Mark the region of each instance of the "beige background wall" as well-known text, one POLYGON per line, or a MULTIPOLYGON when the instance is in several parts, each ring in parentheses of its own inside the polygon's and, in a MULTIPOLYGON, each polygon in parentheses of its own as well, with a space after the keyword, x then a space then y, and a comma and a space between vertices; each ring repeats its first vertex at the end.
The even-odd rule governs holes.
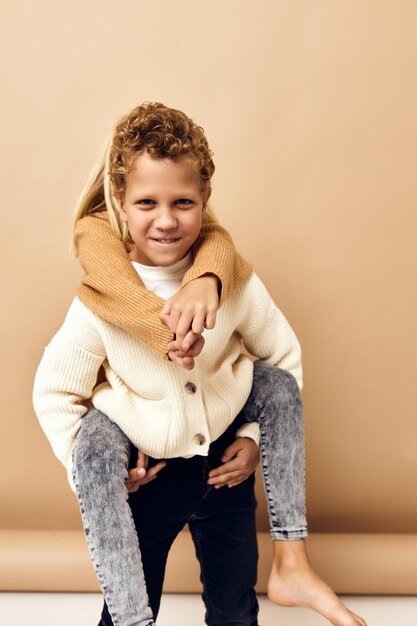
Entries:
MULTIPOLYGON (((31 406, 32 379, 45 345, 62 321, 81 274, 68 252, 74 203, 112 122, 142 100, 158 100, 186 111, 205 128, 215 154, 214 207, 222 223, 231 231, 239 249, 253 264, 297 332, 304 350, 308 506, 311 531, 334 533, 416 533, 417 514, 415 491, 417 429, 415 384, 416 366, 416 295, 417 5, 415 1, 266 0, 256 3, 245 0, 213 0, 209 2, 123 0, 1 2, 2 95, 0 105, 2 192, 1 264, 2 270, 1 344, 2 434, 0 441, 0 529, 57 531, 80 529, 78 508, 61 469, 39 428, 31 406)), ((267 529, 263 504, 259 512, 259 530, 267 529)))

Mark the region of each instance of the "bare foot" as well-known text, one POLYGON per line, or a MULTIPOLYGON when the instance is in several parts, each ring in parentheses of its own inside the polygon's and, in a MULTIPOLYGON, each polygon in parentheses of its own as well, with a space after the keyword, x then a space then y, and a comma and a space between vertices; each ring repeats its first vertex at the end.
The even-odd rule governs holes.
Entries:
POLYGON ((268 598, 277 605, 289 607, 304 607, 313 609, 326 618, 335 626, 366 626, 365 621, 347 608, 332 590, 318 575, 313 569, 308 560, 304 540, 299 541, 274 541, 274 560, 268 584, 268 598))

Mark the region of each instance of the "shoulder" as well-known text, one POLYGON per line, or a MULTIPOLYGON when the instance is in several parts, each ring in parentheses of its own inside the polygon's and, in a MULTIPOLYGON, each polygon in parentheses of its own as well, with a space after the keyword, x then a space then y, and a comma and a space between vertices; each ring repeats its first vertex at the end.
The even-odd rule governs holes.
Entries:
POLYGON ((274 301, 260 277, 253 271, 245 282, 237 291, 235 295, 231 297, 233 310, 237 320, 238 329, 241 334, 246 333, 259 332, 259 330, 269 323, 278 310, 274 301))
POLYGON ((98 318, 78 297, 75 297, 72 302, 68 310, 64 323, 74 323, 81 322, 94 324, 98 318))
POLYGON ((108 211, 102 211, 91 214, 87 214, 78 220, 75 226, 75 235, 81 234, 80 235, 90 231, 94 231, 101 228, 109 228, 110 224, 108 215, 108 211))
POLYGON ((272 299, 266 287, 258 275, 253 271, 252 271, 246 281, 240 286, 236 292, 235 297, 239 299, 255 299, 260 298, 261 300, 272 299))
POLYGON ((105 353, 101 336, 101 331, 102 321, 89 309, 83 304, 79 298, 75 297, 69 308, 63 324, 50 343, 70 342, 88 351, 98 354, 103 354, 105 353))
POLYGON ((107 211, 103 211, 96 213, 86 215, 77 221, 74 231, 74 241, 78 256, 80 257, 81 262, 86 255, 91 254, 91 249, 96 250, 99 243, 107 237, 115 237, 110 224, 107 211))

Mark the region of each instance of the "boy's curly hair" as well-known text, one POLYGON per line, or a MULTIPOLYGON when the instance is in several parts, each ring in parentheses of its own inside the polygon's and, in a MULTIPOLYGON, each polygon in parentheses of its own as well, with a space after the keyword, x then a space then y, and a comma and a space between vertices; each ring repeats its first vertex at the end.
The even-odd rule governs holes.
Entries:
POLYGON ((125 192, 126 177, 133 168, 135 159, 139 152, 146 149, 151 156, 157 158, 169 157, 173 158, 185 154, 189 155, 200 176, 202 193, 210 191, 210 181, 215 168, 212 158, 212 154, 202 128, 196 124, 182 112, 168 107, 161 103, 155 102, 145 102, 135 108, 116 125, 109 157, 109 173, 115 195, 120 196, 125 192))
MULTIPOLYGON (((72 250, 78 256, 78 246, 77 231, 78 223, 83 217, 107 211, 109 221, 116 236, 124 242, 130 241, 127 223, 120 220, 118 200, 124 194, 127 176, 133 168, 135 159, 140 151, 145 149, 156 158, 175 158, 186 153, 200 177, 202 194, 208 200, 211 189, 211 179, 215 168, 212 158, 212 154, 202 128, 198 126, 182 112, 168 107, 160 103, 144 102, 117 123, 114 130, 107 139, 100 155, 90 174, 77 203, 75 218, 75 229, 72 250)), ((207 222, 217 222, 216 217, 207 205, 203 219, 207 222)))

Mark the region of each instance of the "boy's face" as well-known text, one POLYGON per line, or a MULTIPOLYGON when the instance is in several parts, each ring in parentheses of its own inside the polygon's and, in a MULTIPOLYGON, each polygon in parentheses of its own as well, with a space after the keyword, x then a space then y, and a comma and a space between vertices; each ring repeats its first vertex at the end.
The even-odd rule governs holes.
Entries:
POLYGON ((145 265, 160 266, 170 266, 183 258, 197 238, 201 228, 203 211, 207 200, 202 197, 199 175, 186 156, 182 155, 174 160, 170 158, 153 158, 146 152, 142 152, 137 157, 133 168, 126 178, 126 186, 123 198, 119 199, 121 220, 127 222, 134 247, 130 254, 131 259, 145 265))

